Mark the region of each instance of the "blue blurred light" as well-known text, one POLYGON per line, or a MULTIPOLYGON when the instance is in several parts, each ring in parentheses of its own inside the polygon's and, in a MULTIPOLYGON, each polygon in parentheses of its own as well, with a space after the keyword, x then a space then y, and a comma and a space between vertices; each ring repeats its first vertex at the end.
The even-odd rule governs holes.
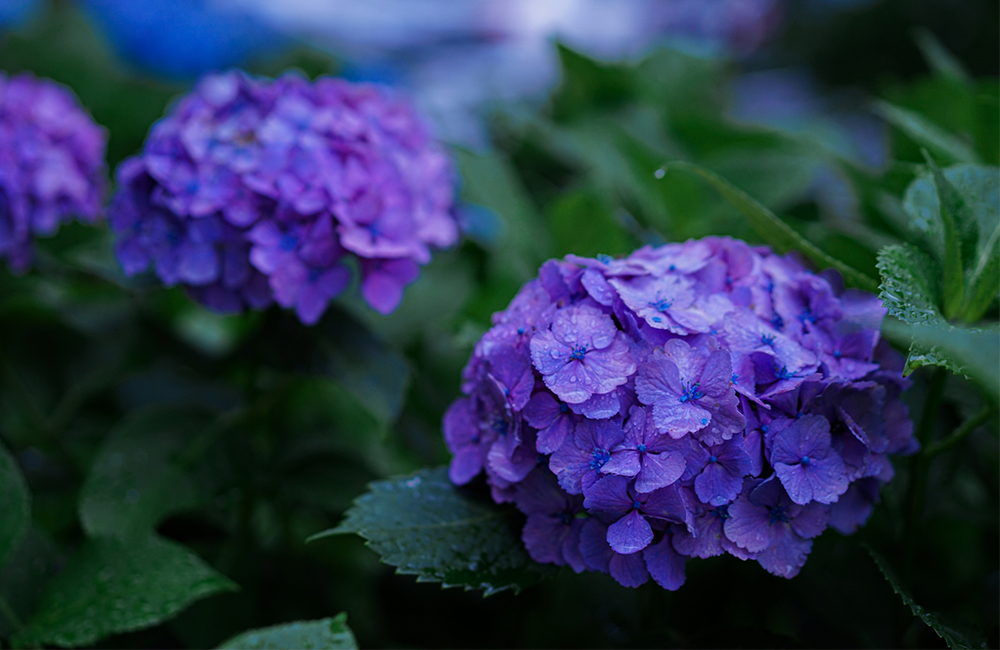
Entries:
POLYGON ((195 77, 206 71, 239 66, 255 56, 277 48, 285 40, 272 30, 245 14, 221 9, 199 0, 83 0, 83 5, 121 55, 141 67, 164 76, 183 79, 195 77))
POLYGON ((0 29, 5 29, 18 26, 28 21, 41 10, 43 4, 41 0, 0 0, 0 29))

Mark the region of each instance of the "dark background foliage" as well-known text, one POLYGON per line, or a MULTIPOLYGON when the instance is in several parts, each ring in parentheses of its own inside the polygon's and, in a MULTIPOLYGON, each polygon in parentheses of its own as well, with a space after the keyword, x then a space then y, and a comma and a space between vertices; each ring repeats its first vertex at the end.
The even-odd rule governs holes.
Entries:
MULTIPOLYGON (((906 186, 925 168, 920 145, 904 127, 889 130, 888 160, 869 165, 841 125, 874 119, 875 98, 919 112, 971 149, 981 164, 998 164, 997 3, 887 0, 824 14, 790 2, 784 30, 768 46, 740 62, 658 50, 639 63, 601 64, 560 45, 562 81, 538 110, 500 106, 490 119, 492 147, 485 152, 456 148, 467 240, 459 248, 437 254, 394 314, 384 318, 365 308, 352 289, 311 329, 280 310, 237 316, 216 316, 149 278, 125 279, 114 261, 107 229, 70 225, 41 243, 34 270, 20 278, 0 269, 0 440, 17 464, 0 464, 0 492, 11 491, 19 471, 30 493, 30 528, 4 564, 3 527, 15 525, 0 511, 0 642, 115 647, 212 647, 245 630, 348 613, 348 624, 364 647, 939 647, 946 642, 898 596, 872 556, 876 555, 912 600, 969 643, 999 647, 997 394, 989 387, 935 366, 917 368, 907 400, 925 450, 978 416, 962 439, 940 453, 896 460, 897 475, 866 527, 850 537, 826 531, 797 579, 785 580, 729 556, 688 562, 686 585, 671 594, 651 582, 636 590, 622 588, 606 575, 559 570, 530 586, 489 596, 397 575, 356 534, 305 539, 336 526, 370 482, 448 463, 440 417, 459 393, 460 370, 489 321, 550 256, 627 253, 639 245, 716 234, 763 240, 738 211, 696 176, 672 170, 660 181, 653 174, 667 160, 689 160, 712 170, 760 201, 821 249, 875 279, 880 248, 915 238, 895 220, 906 186), (781 124, 752 121, 736 111, 749 72, 790 67, 810 72, 816 106, 781 124), (933 47, 950 52, 966 74, 951 74, 933 47), (109 620, 105 628, 89 629, 87 619, 109 620)), ((146 75, 117 59, 74 2, 55 2, 32 28, 0 36, 0 69, 26 71, 67 84, 109 134, 108 169, 141 147, 148 128, 188 84, 146 75)), ((338 61, 304 46, 258 61, 251 70, 268 75, 296 66, 310 75, 338 72, 338 61)), ((504 510, 498 528, 518 536, 519 517, 504 510)), ((484 485, 474 485, 457 496, 485 500, 484 485)), ((909 331, 891 336, 904 352, 909 331)), ((995 299, 982 320, 996 323, 995 299)), ((942 166, 957 162, 932 149, 942 166)))

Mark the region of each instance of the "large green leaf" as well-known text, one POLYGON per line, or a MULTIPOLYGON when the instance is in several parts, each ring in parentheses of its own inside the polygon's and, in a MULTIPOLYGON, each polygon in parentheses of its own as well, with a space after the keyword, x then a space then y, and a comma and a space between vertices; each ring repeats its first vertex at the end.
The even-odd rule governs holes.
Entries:
POLYGON ((105 441, 91 467, 81 491, 79 509, 81 522, 88 535, 112 535, 124 538, 142 538, 149 534, 165 515, 197 506, 213 496, 212 487, 220 468, 211 468, 199 463, 197 467, 189 466, 186 452, 205 435, 212 435, 208 428, 210 420, 204 410, 159 407, 145 410, 131 416, 118 426, 105 441))
POLYGON ((938 365, 966 375, 979 383, 995 402, 1000 400, 1000 330, 995 326, 991 328, 969 328, 928 323, 912 326, 913 345, 907 364, 905 373, 924 365, 938 365))
POLYGON ((960 648, 964 649, 976 647, 987 647, 983 644, 979 646, 972 643, 965 634, 943 624, 936 615, 917 604, 907 590, 902 587, 885 560, 869 546, 865 546, 880 571, 892 588, 895 593, 899 595, 904 604, 909 607, 912 613, 930 627, 948 644, 949 648, 960 648))
POLYGON ((887 246, 879 252, 877 265, 882 277, 882 282, 879 295, 890 314, 908 323, 944 322, 938 307, 940 303, 940 289, 939 268, 931 257, 910 244, 887 246))
POLYGON ((31 518, 30 493, 16 461, 0 442, 0 567, 2 567, 29 528, 31 518))
POLYGON ((22 538, 20 543, 10 556, 9 561, 0 570, 0 638, 6 638, 18 630, 33 610, 46 582, 58 572, 64 560, 54 542, 45 534, 35 527, 31 527, 22 538))
POLYGON ((126 542, 114 537, 100 537, 87 540, 70 560, 62 573, 48 583, 35 612, 22 631, 12 638, 14 647, 53 645, 63 647, 90 645, 106 636, 148 627, 168 619, 198 599, 218 592, 236 590, 237 586, 187 549, 175 543, 153 536, 126 542))
POLYGON ((347 615, 343 611, 335 617, 312 621, 304 621, 247 631, 232 638, 220 645, 218 649, 277 650, 296 648, 315 650, 356 650, 358 646, 353 634, 346 623, 347 615))
POLYGON ((877 112, 886 120, 898 128, 917 144, 945 157, 951 162, 978 162, 979 160, 973 148, 963 141, 919 113, 884 101, 879 101, 876 105, 877 112))
POLYGON ((958 316, 971 323, 982 316, 1000 289, 1000 272, 994 269, 1000 265, 1000 249, 997 242, 1000 223, 1000 168, 962 163, 936 172, 934 168, 915 179, 908 187, 904 196, 903 209, 910 218, 910 227, 923 241, 924 247, 932 252, 951 272, 951 280, 945 278, 946 315, 958 316), (962 291, 954 290, 956 267, 954 259, 959 259, 964 270, 962 291), (960 304, 956 304, 963 294, 965 299, 960 304), (961 257, 956 254, 960 247, 961 257))
POLYGON ((804 238, 764 206, 741 190, 713 172, 698 165, 682 161, 670 162, 663 167, 663 173, 671 169, 681 169, 695 174, 703 178, 748 219, 759 236, 780 252, 797 250, 821 267, 833 267, 843 275, 846 282, 869 291, 876 291, 878 285, 873 279, 825 253, 804 238))
POLYGON ((550 572, 550 568, 535 563, 527 555, 515 525, 518 515, 515 509, 473 498, 449 482, 446 468, 423 469, 411 475, 372 483, 369 492, 359 497, 342 522, 335 528, 315 535, 312 540, 331 535, 355 533, 367 539, 367 545, 379 554, 383 562, 397 567, 397 573, 418 575, 418 581, 441 582, 445 586, 462 586, 468 589, 483 589, 486 596, 505 589, 517 591, 536 582, 550 572))

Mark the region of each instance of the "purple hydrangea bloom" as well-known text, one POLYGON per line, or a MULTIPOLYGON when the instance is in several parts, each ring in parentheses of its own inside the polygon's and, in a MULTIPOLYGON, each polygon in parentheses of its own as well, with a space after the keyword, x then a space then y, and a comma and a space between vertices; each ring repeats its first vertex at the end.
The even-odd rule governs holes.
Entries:
POLYGON ((668 590, 682 586, 687 558, 727 554, 757 562, 775 575, 794 577, 807 559, 812 540, 829 525, 849 535, 871 515, 881 486, 894 475, 890 456, 918 450, 907 408, 899 397, 909 382, 901 377, 902 360, 878 338, 884 310, 873 296, 842 288, 838 277, 813 274, 795 259, 729 239, 708 239, 639 250, 624 259, 569 257, 546 262, 481 339, 463 373, 462 396, 449 410, 444 421, 445 440, 454 455, 450 477, 461 485, 483 472, 497 502, 513 501, 528 517, 522 539, 534 560, 605 572, 624 586, 636 587, 652 579, 668 590))
POLYGON ((31 263, 34 236, 52 236, 62 224, 75 217, 91 223, 99 217, 106 185, 104 161, 107 135, 80 106, 68 89, 52 81, 36 78, 26 72, 10 78, 0 71, 0 256, 16 274, 26 271, 31 263))
POLYGON ((111 228, 117 233, 117 254, 125 272, 131 276, 151 267, 165 285, 184 285, 195 298, 220 312, 262 308, 273 302, 295 310, 302 323, 317 323, 331 301, 351 283, 350 258, 357 260, 362 298, 375 310, 386 315, 398 306, 405 287, 419 276, 419 266, 430 261, 431 249, 450 246, 459 236, 452 208, 455 176, 447 154, 432 139, 410 105, 384 89, 324 77, 312 83, 292 73, 273 81, 230 72, 208 75, 152 129, 141 154, 124 162, 117 171, 119 189, 110 209, 111 228))

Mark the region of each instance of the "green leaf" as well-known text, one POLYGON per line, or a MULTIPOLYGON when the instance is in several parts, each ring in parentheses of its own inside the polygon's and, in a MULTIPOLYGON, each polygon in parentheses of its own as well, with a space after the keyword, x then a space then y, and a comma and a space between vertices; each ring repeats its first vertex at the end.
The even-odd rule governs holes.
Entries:
POLYGON ((951 134, 919 113, 879 100, 875 105, 876 111, 885 119, 903 132, 918 145, 923 146, 953 162, 979 162, 979 159, 972 147, 957 137, 951 134))
POLYGON ((471 497, 450 482, 446 468, 423 469, 411 475, 371 483, 369 492, 359 497, 344 519, 336 528, 314 535, 309 541, 332 535, 355 533, 367 539, 367 545, 379 554, 383 562, 395 566, 400 574, 417 575, 420 582, 441 582, 445 587, 462 586, 468 589, 483 589, 486 596, 508 588, 518 592, 551 572, 551 568, 535 563, 527 555, 515 524, 519 515, 514 509, 471 497))
POLYGON ((520 284, 535 276, 541 263, 551 255, 551 243, 533 204, 508 160, 495 154, 485 155, 458 148, 453 150, 458 167, 464 182, 463 199, 492 209, 503 221, 503 229, 493 256, 494 274, 503 277, 511 277, 520 284))
POLYGON ((185 467, 184 455, 205 433, 210 421, 203 409, 158 407, 144 410, 128 417, 108 436, 94 460, 81 491, 79 506, 80 519, 84 529, 89 536, 112 535, 125 539, 146 537, 166 515, 198 506, 213 496, 213 486, 220 469, 201 465, 196 468, 185 467))
POLYGON ((358 646, 352 632, 346 624, 347 614, 343 612, 332 618, 326 618, 314 621, 304 621, 247 631, 232 638, 220 645, 218 649, 276 650, 299 648, 315 650, 357 650, 358 646))
POLYGON ((963 238, 966 250, 975 250, 977 231, 976 225, 966 211, 964 202, 944 176, 940 169, 930 156, 924 151, 925 158, 932 173, 938 199, 938 205, 944 238, 943 277, 943 311, 946 318, 954 318, 964 300, 963 257, 963 238))
POLYGON ((748 219, 759 236, 779 252, 797 250, 821 267, 833 267, 841 273, 847 283, 873 292, 877 291, 878 285, 873 279, 825 253, 801 236, 764 206, 741 190, 711 171, 693 163, 678 161, 669 163, 663 167, 664 172, 670 169, 681 169, 702 177, 748 219))
POLYGON ((879 252, 877 267, 881 273, 882 279, 879 295, 890 315, 894 316, 908 323, 943 322, 944 320, 938 308, 940 297, 939 269, 933 259, 923 252, 910 244, 903 244, 885 247, 879 252))
POLYGON ((925 365, 938 365, 971 378, 981 385, 993 401, 1000 401, 1000 331, 995 326, 988 329, 929 324, 912 325, 914 346, 904 372, 907 374, 916 368, 925 365))
POLYGON ((26 483, 15 459, 0 442, 0 568, 4 565, 8 557, 12 553, 28 530, 31 519, 30 496, 26 483))
POLYGON ((964 68, 962 64, 954 55, 950 53, 929 29, 921 27, 914 30, 914 39, 929 68, 935 73, 944 77, 965 83, 970 82, 971 78, 964 68))
POLYGON ((196 600, 218 592, 236 590, 237 586, 183 546, 154 536, 127 542, 110 536, 88 539, 70 560, 62 573, 48 583, 35 612, 23 631, 11 638, 15 647, 54 645, 62 647, 90 645, 107 636, 152 626, 170 618, 196 600))
POLYGON ((54 576, 60 569, 64 559, 53 541, 36 527, 31 526, 11 555, 7 564, 0 571, 0 638, 6 638, 23 627, 23 622, 32 612, 46 582, 54 576))
POLYGON ((569 253, 592 257, 601 253, 612 255, 624 255, 636 248, 637 244, 613 217, 612 209, 598 192, 587 189, 568 193, 556 201, 549 210, 547 218, 556 246, 556 255, 561 256, 569 253))
POLYGON ((972 644, 964 634, 941 623, 936 614, 932 613, 916 603, 907 590, 901 587, 885 560, 870 547, 865 544, 866 548, 882 574, 886 579, 895 593, 899 595, 904 604, 909 607, 912 613, 930 627, 948 644, 949 648, 961 648, 986 647, 984 643, 980 646, 972 644))
POLYGON ((969 322, 974 322, 980 318, 1000 290, 1000 255, 997 230, 1000 225, 1000 168, 962 163, 942 170, 939 178, 932 170, 919 176, 907 187, 902 208, 910 218, 909 228, 923 239, 924 247, 942 261, 946 259, 947 232, 945 219, 951 215, 961 244, 965 299, 955 311, 956 315, 969 322))

